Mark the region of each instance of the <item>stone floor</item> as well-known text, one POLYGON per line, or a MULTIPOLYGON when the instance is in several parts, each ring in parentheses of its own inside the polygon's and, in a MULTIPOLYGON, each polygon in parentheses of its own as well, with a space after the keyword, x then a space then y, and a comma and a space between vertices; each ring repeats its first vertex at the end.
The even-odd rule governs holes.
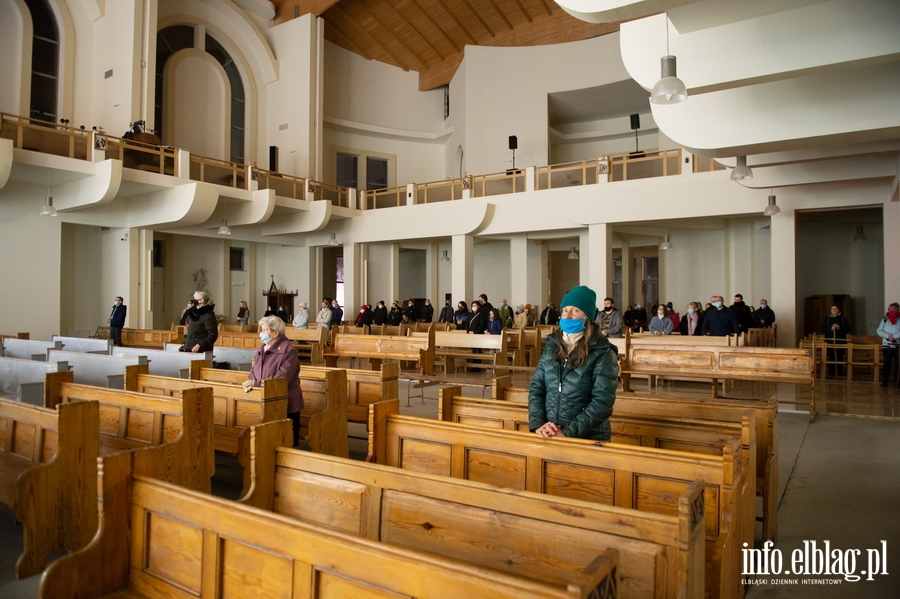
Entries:
MULTIPOLYGON (((751 395, 776 388, 779 399, 779 538, 774 548, 783 558, 783 569, 790 569, 792 552, 803 549, 805 541, 814 541, 819 549, 828 540, 831 550, 840 549, 846 558, 852 550, 860 550, 853 570, 858 574, 868 568, 867 550, 880 550, 886 541, 887 573, 853 582, 840 575, 759 575, 747 589, 746 599, 816 598, 886 599, 900 597, 900 419, 900 390, 863 383, 826 382, 816 383, 816 403, 819 414, 811 425, 808 420, 809 391, 797 391, 792 385, 739 386, 727 391, 734 396, 751 395)), ((0 599, 37 598, 40 576, 18 581, 14 577, 14 563, 22 547, 21 530, 10 511, 0 512, 0 599)), ((425 388, 425 398, 407 396, 419 392, 401 381, 401 413, 435 419, 437 387, 425 388)), ((234 499, 240 491, 240 475, 234 459, 218 455, 213 487, 214 494, 234 499)), ((365 427, 353 423, 349 426, 351 458, 364 459, 366 452, 365 427)), ((667 392, 697 391, 685 383, 667 383, 660 387, 667 392)), ((464 394, 480 396, 473 388, 464 388, 464 394)), ((762 544, 757 530, 757 548, 762 544)))

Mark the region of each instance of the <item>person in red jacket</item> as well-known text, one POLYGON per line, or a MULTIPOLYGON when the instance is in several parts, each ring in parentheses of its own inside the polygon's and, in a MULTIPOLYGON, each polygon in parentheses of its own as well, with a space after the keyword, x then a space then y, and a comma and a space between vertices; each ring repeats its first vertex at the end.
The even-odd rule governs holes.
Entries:
POLYGON ((259 320, 259 333, 262 343, 255 356, 248 380, 243 383, 244 389, 247 393, 253 386, 260 386, 262 380, 277 378, 286 378, 288 399, 287 414, 293 424, 294 446, 298 444, 300 427, 300 411, 303 407, 303 401, 299 378, 300 367, 297 352, 285 334, 285 323, 277 317, 269 316, 259 320))

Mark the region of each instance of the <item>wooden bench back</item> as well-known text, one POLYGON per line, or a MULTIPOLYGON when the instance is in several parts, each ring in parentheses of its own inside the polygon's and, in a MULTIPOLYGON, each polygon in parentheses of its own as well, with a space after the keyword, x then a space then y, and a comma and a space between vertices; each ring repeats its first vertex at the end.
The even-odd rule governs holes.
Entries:
POLYGON ((199 387, 211 387, 213 391, 213 415, 215 450, 237 456, 241 445, 241 437, 252 425, 286 418, 287 412, 287 382, 283 379, 273 379, 262 381, 262 385, 245 392, 241 386, 229 384, 146 375, 140 375, 132 380, 126 390, 155 395, 179 397, 184 390, 199 387))
POLYGON ((658 335, 648 332, 632 333, 630 337, 632 343, 643 344, 653 344, 665 346, 676 345, 690 345, 694 346, 698 345, 709 346, 739 346, 744 345, 741 339, 741 335, 713 336, 704 336, 700 337, 694 336, 676 334, 666 335, 658 335))
POLYGON ((258 333, 244 332, 238 332, 220 331, 215 343, 216 346, 255 350, 259 348, 261 343, 258 333))
POLYGON ((162 349, 166 343, 176 343, 181 344, 184 340, 183 332, 179 332, 170 330, 158 330, 136 329, 124 328, 122 331, 122 342, 125 347, 138 347, 158 349, 162 349))
POLYGON ((741 442, 737 440, 724 444, 720 457, 652 448, 615 445, 579 439, 542 439, 531 433, 493 430, 399 415, 398 402, 380 402, 370 406, 369 461, 416 471, 477 481, 515 489, 526 490, 658 513, 673 514, 671 493, 680 494, 695 480, 705 480, 706 562, 707 587, 715 597, 740 597, 740 543, 753 541, 745 536, 752 528, 755 509, 743 480, 741 442))
POLYGON ((99 408, 97 402, 83 402, 60 406, 55 410, 0 399, 0 505, 15 512, 16 519, 22 524, 25 538, 24 549, 16 564, 16 576, 21 579, 42 572, 48 554, 62 548, 74 551, 86 546, 93 536, 98 523, 97 510, 96 460, 99 454, 99 408))
POLYGON ((624 599, 675 597, 703 597, 703 482, 697 481, 677 498, 677 516, 668 516, 513 490, 377 465, 317 455, 283 447, 284 432, 269 425, 254 427, 251 434, 252 492, 242 498, 241 503, 364 537, 539 580, 558 577, 558 569, 579 572, 585 561, 610 548, 618 549, 620 582, 617 596, 624 599), (373 511, 382 515, 371 519, 373 511))
POLYGON ((426 337, 410 337, 367 335, 346 335, 335 331, 332 338, 332 345, 326 349, 325 356, 326 364, 330 367, 334 367, 338 358, 343 357, 356 357, 369 359, 374 368, 378 368, 382 360, 387 359, 414 361, 418 363, 424 374, 433 374, 434 358, 434 332, 432 329, 426 337))
MULTIPOLYGON (((379 370, 345 369, 347 380, 347 420, 352 422, 367 423, 368 419, 368 405, 377 401, 399 398, 399 363, 382 363, 379 370)), ((320 370, 327 371, 332 369, 327 367, 305 366, 301 369, 301 373, 320 370)))
POLYGON ((211 480, 215 467, 212 414, 213 406, 212 390, 208 387, 185 389, 179 398, 108 389, 62 381, 56 388, 47 390, 48 409, 58 405, 86 401, 99 401, 101 454, 136 449, 150 449, 136 455, 135 468, 141 474, 207 493, 211 491, 211 480))
POLYGON ((133 474, 129 461, 122 455, 104 456, 98 482, 102 498, 98 505, 104 525, 88 548, 55 561, 48 569, 41 583, 41 597, 59 599, 100 597, 118 591, 150 597, 186 596, 186 588, 192 596, 275 597, 307 597, 311 599, 336 599, 340 597, 416 597, 424 599, 445 597, 450 589, 456 594, 474 599, 572 599, 589 596, 596 588, 598 597, 615 597, 617 552, 598 557, 560 584, 538 582, 458 561, 384 544, 307 524, 133 474))
POLYGON ((80 383, 118 389, 123 389, 127 383, 126 378, 130 375, 142 372, 149 372, 148 360, 146 356, 131 357, 106 355, 93 353, 48 350, 48 362, 66 361, 69 367, 75 374, 75 380, 80 383), (139 368, 129 368, 135 365, 139 368))
POLYGON ((437 348, 470 349, 478 348, 485 350, 496 350, 500 353, 506 353, 506 335, 476 335, 462 334, 450 331, 437 331, 435 335, 434 343, 437 348))

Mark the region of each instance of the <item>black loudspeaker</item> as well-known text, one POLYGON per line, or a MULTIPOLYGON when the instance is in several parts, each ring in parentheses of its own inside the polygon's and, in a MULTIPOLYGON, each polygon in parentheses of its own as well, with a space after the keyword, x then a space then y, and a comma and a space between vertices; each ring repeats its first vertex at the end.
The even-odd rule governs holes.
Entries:
POLYGON ((509 137, 509 150, 513 150, 517 149, 517 136, 513 135, 509 137))
POLYGON ((270 146, 269 151, 269 170, 274 172, 278 172, 278 162, 279 154, 277 146, 270 146))
POLYGON ((631 129, 634 130, 640 129, 640 117, 638 113, 630 114, 631 129))

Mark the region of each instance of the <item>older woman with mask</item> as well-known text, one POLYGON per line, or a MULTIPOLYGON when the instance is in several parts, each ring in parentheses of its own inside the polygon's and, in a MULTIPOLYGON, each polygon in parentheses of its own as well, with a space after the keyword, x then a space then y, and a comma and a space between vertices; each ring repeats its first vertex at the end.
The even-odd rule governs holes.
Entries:
POLYGON ((255 356, 248 380, 243 383, 244 390, 248 392, 253 386, 260 386, 262 380, 277 378, 286 378, 288 399, 287 414, 292 422, 295 447, 299 439, 300 423, 300 411, 303 406, 303 401, 299 378, 300 367, 297 352, 285 334, 285 323, 277 317, 269 316, 259 320, 259 336, 262 343, 255 356))
POLYGON ((306 302, 301 302, 298 307, 298 310, 293 320, 293 325, 295 329, 304 329, 308 328, 309 316, 309 311, 306 302))
POLYGON ((185 311, 187 324, 183 345, 179 347, 179 351, 197 353, 211 351, 218 336, 218 324, 214 311, 215 305, 209 295, 201 291, 196 291, 191 302, 191 307, 185 311))

